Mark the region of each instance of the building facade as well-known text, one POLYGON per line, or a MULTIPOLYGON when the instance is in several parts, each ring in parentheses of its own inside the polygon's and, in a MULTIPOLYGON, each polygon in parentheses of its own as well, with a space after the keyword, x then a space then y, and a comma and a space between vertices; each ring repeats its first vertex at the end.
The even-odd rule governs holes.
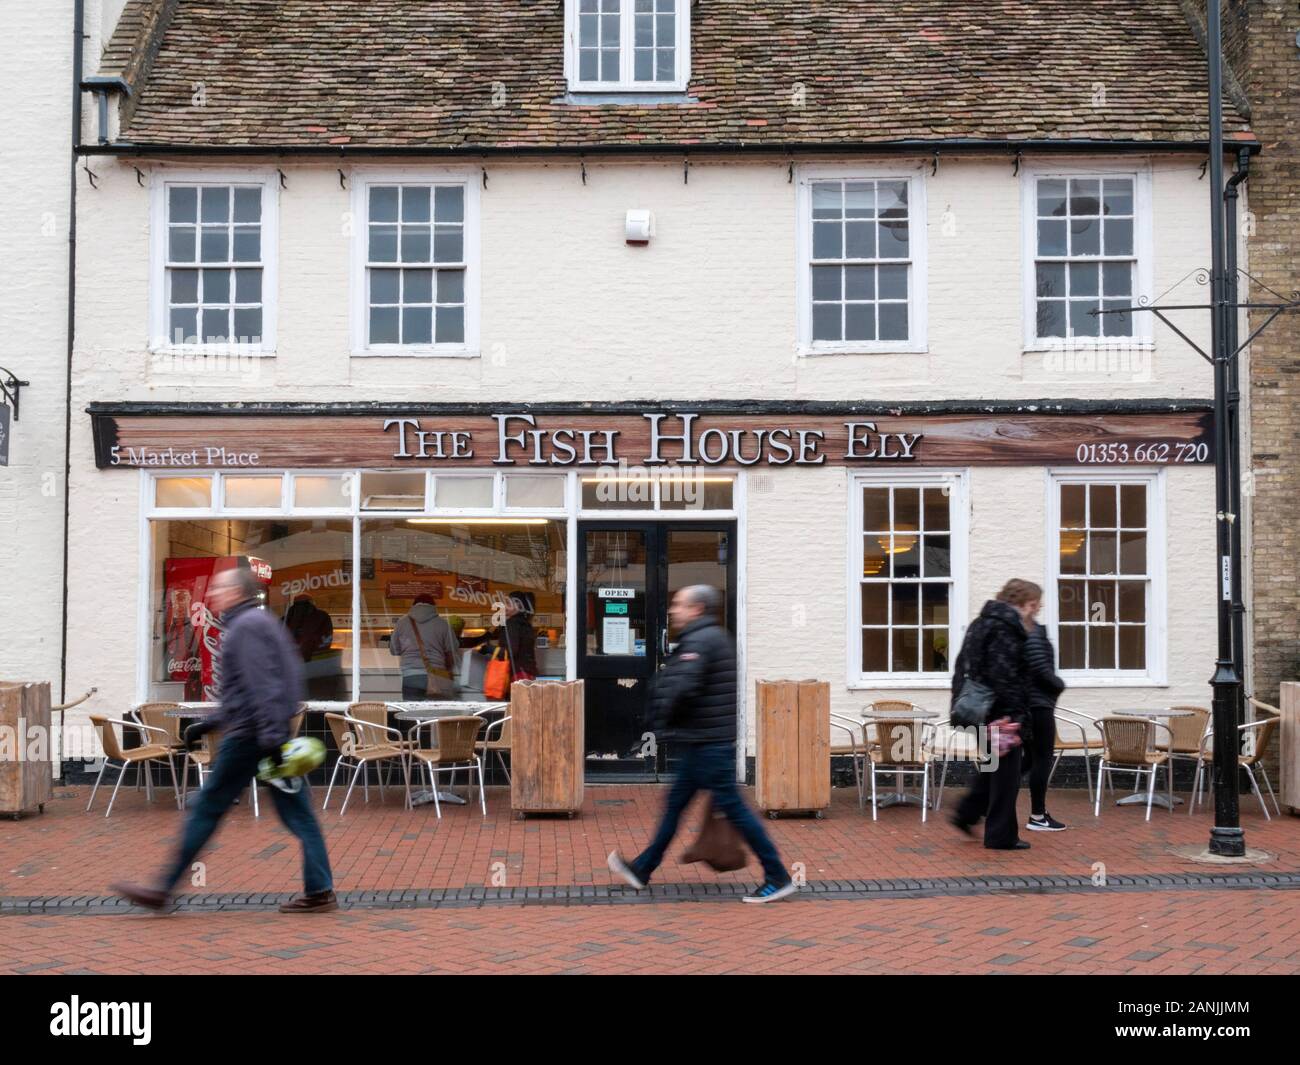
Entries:
MULTIPOLYGON (((251 566, 266 581, 268 606, 295 629, 315 618, 308 668, 313 703, 398 697, 401 674, 386 639, 419 595, 461 619, 466 647, 500 621, 505 601, 525 604, 536 634, 535 673, 587 680, 588 773, 655 774, 666 756, 645 741, 644 693, 674 637, 665 613, 672 590, 699 581, 721 586, 742 659, 743 722, 737 767, 752 750, 755 681, 813 677, 831 681, 833 711, 853 718, 872 699, 901 698, 942 709, 965 624, 1010 576, 1038 580, 1072 707, 1085 712, 1206 700, 1216 603, 1210 369, 1174 333, 1131 306, 1164 296, 1205 298, 1194 277, 1209 259, 1204 56, 1182 4, 1036 3, 975 10, 959 33, 949 7, 599 0, 520 5, 509 17, 471 3, 317 5, 131 0, 96 72, 111 104, 85 155, 96 185, 80 194, 69 578, 96 606, 68 614, 69 687, 99 685, 93 707, 212 696, 214 626, 201 601, 208 578, 227 565, 251 566), (1006 49, 1035 56, 1032 76, 1005 74, 1006 49)), ((1225 119, 1236 147, 1259 145, 1232 103, 1225 119)), ((460 682, 481 687, 481 658, 467 654, 460 682)), ((1185 328, 1204 347, 1209 319, 1185 328)))

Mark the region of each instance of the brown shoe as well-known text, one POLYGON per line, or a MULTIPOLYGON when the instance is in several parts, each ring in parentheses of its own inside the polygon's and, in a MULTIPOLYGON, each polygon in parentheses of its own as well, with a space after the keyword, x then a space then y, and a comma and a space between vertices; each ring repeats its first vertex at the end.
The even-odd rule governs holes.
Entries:
POLYGON ((337 897, 333 889, 323 892, 299 895, 287 902, 281 904, 278 908, 280 913, 299 913, 330 912, 338 909, 337 897))
POLYGON ((151 888, 123 882, 119 882, 110 885, 110 890, 128 900, 135 905, 154 911, 161 911, 169 907, 172 901, 170 893, 160 888, 151 888))

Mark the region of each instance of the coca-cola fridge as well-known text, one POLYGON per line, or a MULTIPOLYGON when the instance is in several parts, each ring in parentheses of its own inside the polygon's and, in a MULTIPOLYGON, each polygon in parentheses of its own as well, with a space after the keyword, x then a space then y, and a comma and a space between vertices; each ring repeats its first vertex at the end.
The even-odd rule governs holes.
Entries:
POLYGON ((261 584, 269 588, 272 578, 272 567, 263 560, 248 556, 221 556, 201 558, 177 558, 164 560, 164 672, 167 680, 184 683, 184 700, 194 702, 217 702, 220 695, 219 654, 222 630, 219 620, 207 603, 208 590, 217 575, 230 569, 241 568, 250 569, 261 584))

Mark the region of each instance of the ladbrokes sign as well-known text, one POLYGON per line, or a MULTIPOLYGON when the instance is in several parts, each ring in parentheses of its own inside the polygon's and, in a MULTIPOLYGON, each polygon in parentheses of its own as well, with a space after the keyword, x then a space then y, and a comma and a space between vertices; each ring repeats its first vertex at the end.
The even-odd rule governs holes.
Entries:
POLYGON ((1198 410, 1064 412, 912 413, 902 410, 868 414, 828 412, 821 406, 807 412, 667 411, 559 413, 532 408, 479 412, 281 412, 151 412, 126 406, 93 408, 97 464, 102 468, 393 468, 402 466, 588 468, 621 464, 655 467, 961 466, 974 465, 1154 465, 1201 464, 1211 461, 1209 413, 1198 410))

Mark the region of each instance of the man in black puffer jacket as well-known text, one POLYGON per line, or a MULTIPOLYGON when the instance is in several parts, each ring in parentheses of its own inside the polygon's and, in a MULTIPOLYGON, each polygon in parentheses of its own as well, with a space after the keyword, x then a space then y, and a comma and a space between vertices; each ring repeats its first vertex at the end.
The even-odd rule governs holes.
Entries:
POLYGON ((655 840, 637 858, 627 863, 616 850, 609 855, 608 867, 635 889, 645 888, 676 833, 681 815, 698 790, 710 792, 714 810, 732 822, 763 865, 766 881, 743 901, 759 903, 779 900, 796 890, 771 840, 738 791, 735 778, 735 748, 737 729, 737 674, 734 644, 717 619, 721 595, 711 586, 697 585, 676 592, 669 613, 681 636, 677 647, 657 679, 653 697, 657 739, 671 738, 680 747, 680 760, 655 840))
POLYGON ((984 844, 988 849, 1028 849, 1029 843, 1019 840, 1016 802, 1020 785, 1022 745, 1030 740, 1031 722, 1030 684, 1025 652, 1027 632, 1025 619, 1036 611, 1043 595, 1039 586, 1028 581, 1009 580, 996 599, 986 602, 978 618, 969 627, 953 672, 953 701, 959 696, 968 674, 993 691, 994 701, 989 716, 990 725, 996 725, 1007 750, 999 746, 995 769, 986 772, 982 765, 973 788, 964 797, 951 821, 954 826, 968 834, 981 817, 986 817, 984 844))

